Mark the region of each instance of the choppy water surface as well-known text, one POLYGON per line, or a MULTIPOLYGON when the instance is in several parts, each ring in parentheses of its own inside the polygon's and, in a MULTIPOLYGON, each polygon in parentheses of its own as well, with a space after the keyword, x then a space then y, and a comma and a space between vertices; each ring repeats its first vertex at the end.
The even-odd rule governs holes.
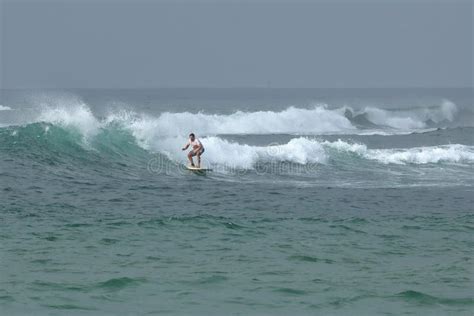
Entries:
POLYGON ((232 314, 278 315, 349 314, 445 314, 468 315, 473 312, 474 152, 472 91, 366 91, 360 96, 347 91, 293 90, 173 90, 101 91, 3 91, 0 109, 0 283, 0 307, 8 314, 232 314), (205 147, 204 164, 214 170, 203 175, 185 171, 186 158, 181 148, 191 130, 199 135, 205 147))

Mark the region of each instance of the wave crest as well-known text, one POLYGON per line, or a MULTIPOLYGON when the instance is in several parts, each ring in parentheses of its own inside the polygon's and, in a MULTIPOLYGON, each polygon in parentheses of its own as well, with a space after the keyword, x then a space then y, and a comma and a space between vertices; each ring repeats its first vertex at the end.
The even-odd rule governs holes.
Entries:
POLYGON ((357 111, 352 115, 359 116, 363 116, 370 122, 376 125, 389 127, 397 129, 418 129, 425 128, 431 124, 437 124, 445 122, 452 122, 458 112, 457 106, 453 103, 447 100, 445 100, 438 106, 422 108, 417 108, 406 110, 388 110, 371 107, 367 107, 362 111, 357 111))

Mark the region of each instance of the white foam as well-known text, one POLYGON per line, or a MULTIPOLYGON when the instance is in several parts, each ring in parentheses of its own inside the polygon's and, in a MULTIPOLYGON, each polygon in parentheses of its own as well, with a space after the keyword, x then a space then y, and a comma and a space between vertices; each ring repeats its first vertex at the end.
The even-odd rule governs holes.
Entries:
POLYGON ((366 154, 366 158, 376 160, 379 162, 386 164, 418 164, 441 163, 474 163, 474 146, 468 146, 457 144, 453 144, 449 145, 403 149, 399 149, 369 150, 366 154))
POLYGON ((354 143, 352 144, 339 140, 335 142, 323 142, 324 146, 336 149, 342 151, 351 152, 357 154, 366 159, 375 160, 384 164, 418 164, 441 163, 474 163, 474 146, 469 146, 457 144, 434 146, 394 149, 367 149, 367 145, 354 143))
MULTIPOLYGON (((237 156, 240 161, 237 165, 247 167, 259 160, 270 157, 265 153, 268 147, 260 148, 233 143, 211 136, 217 134, 252 134, 314 132, 347 129, 353 128, 349 121, 340 112, 328 110, 324 107, 317 107, 313 109, 303 109, 289 108, 280 112, 238 112, 228 115, 194 114, 186 112, 182 113, 164 113, 157 117, 129 112, 118 112, 107 117, 107 123, 118 122, 131 131, 138 142, 145 149, 164 152, 174 159, 181 160, 184 155, 179 150, 181 143, 186 141, 187 134, 192 131, 201 137, 202 135, 209 144, 205 147, 208 152, 207 157, 213 157, 212 162, 221 163, 237 156)), ((315 152, 317 144, 309 142, 305 139, 293 141, 285 145, 271 147, 276 153, 273 158, 282 160, 287 159, 294 162, 303 163, 310 161, 319 161, 319 158, 312 158, 307 155, 315 152), (281 146, 286 146, 289 150, 284 150, 281 146)))
MULTIPOLYGON (((332 142, 326 141, 320 141, 303 137, 293 138, 288 143, 279 145, 271 144, 267 146, 252 146, 229 141, 218 137, 204 137, 202 141, 206 151, 202 158, 208 163, 214 165, 222 165, 234 168, 253 168, 257 162, 288 162, 301 164, 318 163, 326 164, 330 156, 336 151, 353 154, 365 159, 376 161, 383 164, 418 164, 441 163, 474 163, 474 146, 466 146, 457 144, 427 147, 423 147, 400 149, 368 149, 365 144, 351 143, 340 140, 332 142)), ((150 147, 155 151, 165 153, 171 159, 182 163, 186 163, 186 156, 177 145, 183 139, 179 138, 165 138, 156 140, 150 147)))
POLYGON ((339 139, 338 140, 334 142, 324 141, 322 144, 326 147, 338 150, 338 151, 355 153, 360 155, 364 155, 368 152, 366 144, 352 143, 345 142, 339 139))
POLYGON ((90 109, 85 104, 79 103, 81 104, 75 104, 71 106, 51 107, 47 105, 43 105, 43 109, 37 119, 38 121, 51 123, 66 127, 77 129, 83 136, 88 137, 95 135, 101 126, 101 122, 95 118, 90 109))
POLYGON ((369 130, 363 130, 359 132, 356 133, 356 135, 365 136, 375 136, 373 135, 382 136, 388 136, 401 135, 420 134, 435 131, 439 128, 423 128, 425 129, 405 130, 392 130, 394 129, 386 130, 379 130, 375 129, 369 130))
POLYGON ((324 106, 318 106, 310 109, 306 109, 291 107, 279 112, 268 111, 246 112, 238 111, 228 115, 183 112, 181 113, 163 113, 156 118, 146 117, 143 123, 159 130, 160 135, 184 135, 191 131, 195 132, 200 135, 233 134, 314 134, 347 131, 353 131, 356 129, 346 117, 340 111, 334 110, 329 110, 324 106))
POLYGON ((0 111, 7 111, 12 110, 10 107, 6 106, 0 105, 0 111))
MULTIPOLYGON (((252 146, 229 141, 218 137, 206 137, 201 139, 205 149, 205 153, 203 157, 207 164, 227 166, 227 167, 248 169, 253 167, 258 162, 289 162, 301 164, 316 163, 325 163, 327 159, 325 151, 321 143, 305 138, 294 138, 285 144, 279 145, 274 144, 267 146, 252 146)), ((165 138, 163 139, 157 139, 151 146, 154 151, 165 153, 169 158, 182 163, 187 162, 186 153, 181 151, 180 141, 183 142, 182 138, 165 138)))
POLYGON ((400 129, 415 129, 424 128, 426 125, 424 121, 413 118, 409 116, 409 113, 391 113, 388 111, 376 108, 366 108, 365 111, 369 120, 374 123, 378 125, 387 126, 400 129))

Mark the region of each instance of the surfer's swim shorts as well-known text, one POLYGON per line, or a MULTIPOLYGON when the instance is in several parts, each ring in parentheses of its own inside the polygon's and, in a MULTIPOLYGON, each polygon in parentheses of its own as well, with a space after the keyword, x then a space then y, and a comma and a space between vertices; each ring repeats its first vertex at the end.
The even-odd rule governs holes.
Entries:
MULTIPOLYGON (((201 148, 200 152, 201 156, 204 152, 206 150, 203 148, 201 148)), ((195 156, 198 154, 193 151, 191 151, 191 156, 195 156)))

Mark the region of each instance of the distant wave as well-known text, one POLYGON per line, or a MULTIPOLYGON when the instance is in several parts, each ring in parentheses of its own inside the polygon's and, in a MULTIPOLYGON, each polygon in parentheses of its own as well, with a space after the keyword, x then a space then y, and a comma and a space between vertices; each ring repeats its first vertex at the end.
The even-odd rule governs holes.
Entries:
POLYGON ((445 99, 441 104, 442 105, 422 108, 415 108, 404 110, 388 110, 371 107, 367 107, 361 111, 355 111, 349 108, 351 115, 354 119, 360 121, 363 117, 369 122, 378 126, 385 126, 397 129, 420 129, 428 127, 431 125, 446 122, 452 122, 458 112, 458 109, 455 104, 445 99))
POLYGON ((394 297, 403 299, 409 301, 415 302, 419 304, 430 305, 467 305, 469 306, 474 304, 474 300, 470 297, 460 298, 447 298, 434 296, 430 295, 420 292, 412 290, 408 290, 399 293, 396 295, 394 297))
POLYGON ((238 111, 228 115, 183 112, 179 113, 163 113, 158 117, 141 117, 139 121, 134 122, 137 129, 141 124, 143 129, 153 129, 163 135, 182 135, 188 131, 196 131, 201 135, 246 134, 287 134, 308 135, 331 134, 353 134, 366 133, 368 128, 378 128, 381 134, 396 134, 431 127, 444 122, 453 122, 458 111, 456 105, 448 101, 444 101, 440 106, 420 109, 392 111, 375 108, 366 108, 361 111, 356 111, 349 107, 330 109, 325 105, 319 105, 312 108, 302 108, 290 107, 280 112, 268 111, 246 112, 238 111))
POLYGON ((474 146, 469 146, 457 144, 453 144, 437 146, 393 149, 367 149, 366 145, 362 144, 350 144, 343 141, 339 140, 335 142, 323 142, 328 146, 344 152, 353 152, 366 159, 375 160, 380 163, 387 164, 418 164, 441 163, 474 163, 474 146))
POLYGON ((10 107, 6 106, 0 105, 0 111, 5 111, 12 110, 10 107))
MULTIPOLYGON (((367 107, 361 110, 355 110, 350 107, 330 108, 326 104, 321 104, 308 108, 300 108, 292 106, 280 111, 261 111, 249 112, 239 111, 229 114, 223 114, 180 112, 181 113, 164 112, 156 116, 149 115, 128 110, 114 110, 104 117, 100 118, 95 117, 89 106, 80 100, 75 99, 56 101, 51 104, 41 103, 35 115, 26 122, 47 122, 80 129, 83 134, 92 134, 102 126, 113 121, 118 122, 131 129, 139 136, 155 134, 155 137, 165 137, 186 136, 191 130, 201 136, 210 136, 236 134, 253 134, 257 135, 276 134, 311 135, 344 134, 377 134, 386 135, 407 133, 435 127, 444 127, 455 121, 459 111, 455 104, 445 99, 441 104, 427 107, 402 110, 390 110, 373 107, 367 107)), ((9 110, 7 106, 1 106, 0 109, 9 110)))
MULTIPOLYGON (((136 130, 141 129, 142 131, 153 130, 157 135, 166 136, 186 135, 190 131, 196 131, 199 135, 238 134, 319 134, 349 132, 356 132, 357 128, 344 115, 343 109, 335 110, 330 110, 323 106, 318 106, 311 109, 306 109, 291 107, 279 112, 268 111, 246 112, 238 111, 230 115, 181 112, 183 113, 163 113, 157 117, 145 116, 135 117, 131 125, 136 130)), ((112 119, 118 119, 115 115, 112 119)), ((120 118, 125 118, 122 114, 120 118)), ((126 117, 128 121, 130 116, 126 117)))

